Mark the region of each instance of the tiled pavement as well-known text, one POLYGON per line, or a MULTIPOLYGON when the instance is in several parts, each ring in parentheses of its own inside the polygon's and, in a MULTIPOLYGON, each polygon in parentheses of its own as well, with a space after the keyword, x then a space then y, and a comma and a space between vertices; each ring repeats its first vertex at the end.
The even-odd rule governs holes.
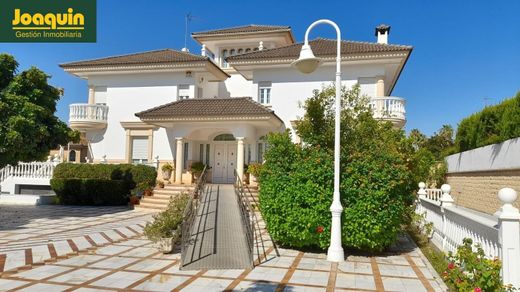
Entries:
POLYGON ((179 270, 180 252, 165 255, 158 252, 149 241, 142 238, 126 239, 65 259, 59 259, 34 268, 14 273, 4 273, 0 278, 0 291, 197 291, 333 291, 445 291, 445 287, 419 250, 404 236, 392 253, 378 256, 349 255, 345 261, 338 264, 327 262, 323 253, 313 253, 287 249, 278 249, 280 256, 277 256, 260 218, 258 233, 263 235, 258 238, 257 260, 255 269, 223 270, 203 270, 185 271, 179 270))
POLYGON ((20 269, 24 269, 58 259, 72 256, 88 250, 124 240, 140 236, 145 223, 151 218, 150 213, 130 210, 126 207, 84 207, 62 206, 0 206, 0 273, 20 269))

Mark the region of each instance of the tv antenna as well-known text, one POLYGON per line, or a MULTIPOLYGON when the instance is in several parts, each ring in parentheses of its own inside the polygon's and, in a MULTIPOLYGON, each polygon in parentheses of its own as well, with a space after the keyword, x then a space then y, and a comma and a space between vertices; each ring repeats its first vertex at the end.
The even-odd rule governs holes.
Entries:
POLYGON ((192 17, 191 12, 190 12, 185 15, 185 31, 184 42, 184 46, 182 50, 184 52, 189 52, 188 48, 187 47, 188 28, 188 23, 193 19, 193 15, 192 17))
POLYGON ((488 102, 490 103, 492 103, 490 102, 495 100, 495 98, 484 97, 483 99, 484 105, 484 107, 487 107, 489 105, 488 102))

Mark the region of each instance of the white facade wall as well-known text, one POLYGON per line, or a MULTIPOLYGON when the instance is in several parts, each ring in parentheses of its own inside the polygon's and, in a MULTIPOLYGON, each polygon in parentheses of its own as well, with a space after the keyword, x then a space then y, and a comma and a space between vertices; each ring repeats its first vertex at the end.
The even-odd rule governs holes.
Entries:
MULTIPOLYGON (((272 86, 270 99, 271 107, 275 112, 284 122, 287 128, 291 128, 291 121, 294 121, 303 116, 304 111, 300 106, 306 99, 312 96, 314 90, 319 90, 324 86, 331 85, 335 77, 335 67, 331 65, 320 66, 313 74, 304 74, 291 67, 284 68, 257 70, 254 73, 254 78, 251 93, 253 100, 258 101, 258 84, 261 82, 271 82, 272 86)), ((376 88, 375 77, 385 73, 384 66, 367 65, 363 66, 342 66, 342 84, 348 88, 358 83, 360 78, 374 80, 373 84, 364 84, 361 94, 365 94, 371 97, 375 95, 376 88)), ((294 130, 292 130, 294 138, 294 130)))
MULTIPOLYGON (((195 93, 195 78, 185 78, 185 72, 180 73, 142 74, 125 74, 110 76, 91 76, 88 83, 96 88, 106 89, 106 93, 101 93, 102 99, 95 102, 106 103, 109 109, 106 129, 95 131, 89 131, 87 137, 91 143, 92 152, 94 159, 99 159, 105 154, 109 160, 126 160, 126 136, 125 129, 121 126, 120 122, 140 121, 135 115, 135 113, 154 107, 177 100, 178 84, 189 84, 192 97, 195 93)), ((163 159, 173 159, 169 144, 168 137, 165 129, 159 129, 154 132, 153 154, 158 155, 163 159)), ((100 95, 96 91, 96 98, 100 95)))

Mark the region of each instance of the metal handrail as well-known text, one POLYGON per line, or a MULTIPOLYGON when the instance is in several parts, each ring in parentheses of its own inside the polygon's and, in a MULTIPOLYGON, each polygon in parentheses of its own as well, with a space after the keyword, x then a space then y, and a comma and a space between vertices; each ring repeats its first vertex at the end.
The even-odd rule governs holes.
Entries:
POLYGON ((204 191, 204 188, 206 181, 207 174, 205 166, 200 176, 197 181, 196 185, 190 195, 190 199, 187 205, 184 210, 183 215, 183 219, 181 233, 181 262, 180 267, 182 268, 184 265, 184 261, 188 247, 191 242, 191 235, 190 233, 196 217, 198 208, 200 204, 200 198, 204 191))
POLYGON ((251 268, 254 264, 253 256, 254 242, 254 226, 255 222, 254 218, 254 211, 250 202, 246 196, 242 182, 235 169, 234 171, 235 180, 234 187, 236 196, 239 207, 242 220, 243 226, 245 230, 246 238, 251 265, 251 268))

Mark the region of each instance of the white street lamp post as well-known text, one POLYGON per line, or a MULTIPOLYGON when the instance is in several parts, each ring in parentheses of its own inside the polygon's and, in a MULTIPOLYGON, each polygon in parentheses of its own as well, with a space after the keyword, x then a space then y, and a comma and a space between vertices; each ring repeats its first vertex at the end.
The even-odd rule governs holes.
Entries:
POLYGON ((336 90, 335 103, 335 132, 334 155, 334 182, 333 201, 330 210, 332 215, 331 240, 327 255, 327 261, 340 262, 344 260, 344 252, 342 247, 341 230, 341 214, 343 210, 340 200, 340 193, 339 189, 340 183, 340 123, 341 101, 341 33, 337 24, 330 20, 322 19, 314 22, 309 26, 305 34, 305 39, 298 59, 292 63, 292 66, 297 68, 301 73, 311 73, 320 65, 321 59, 315 57, 308 43, 308 37, 310 30, 319 24, 329 24, 335 28, 337 35, 336 80, 335 81, 336 90))

